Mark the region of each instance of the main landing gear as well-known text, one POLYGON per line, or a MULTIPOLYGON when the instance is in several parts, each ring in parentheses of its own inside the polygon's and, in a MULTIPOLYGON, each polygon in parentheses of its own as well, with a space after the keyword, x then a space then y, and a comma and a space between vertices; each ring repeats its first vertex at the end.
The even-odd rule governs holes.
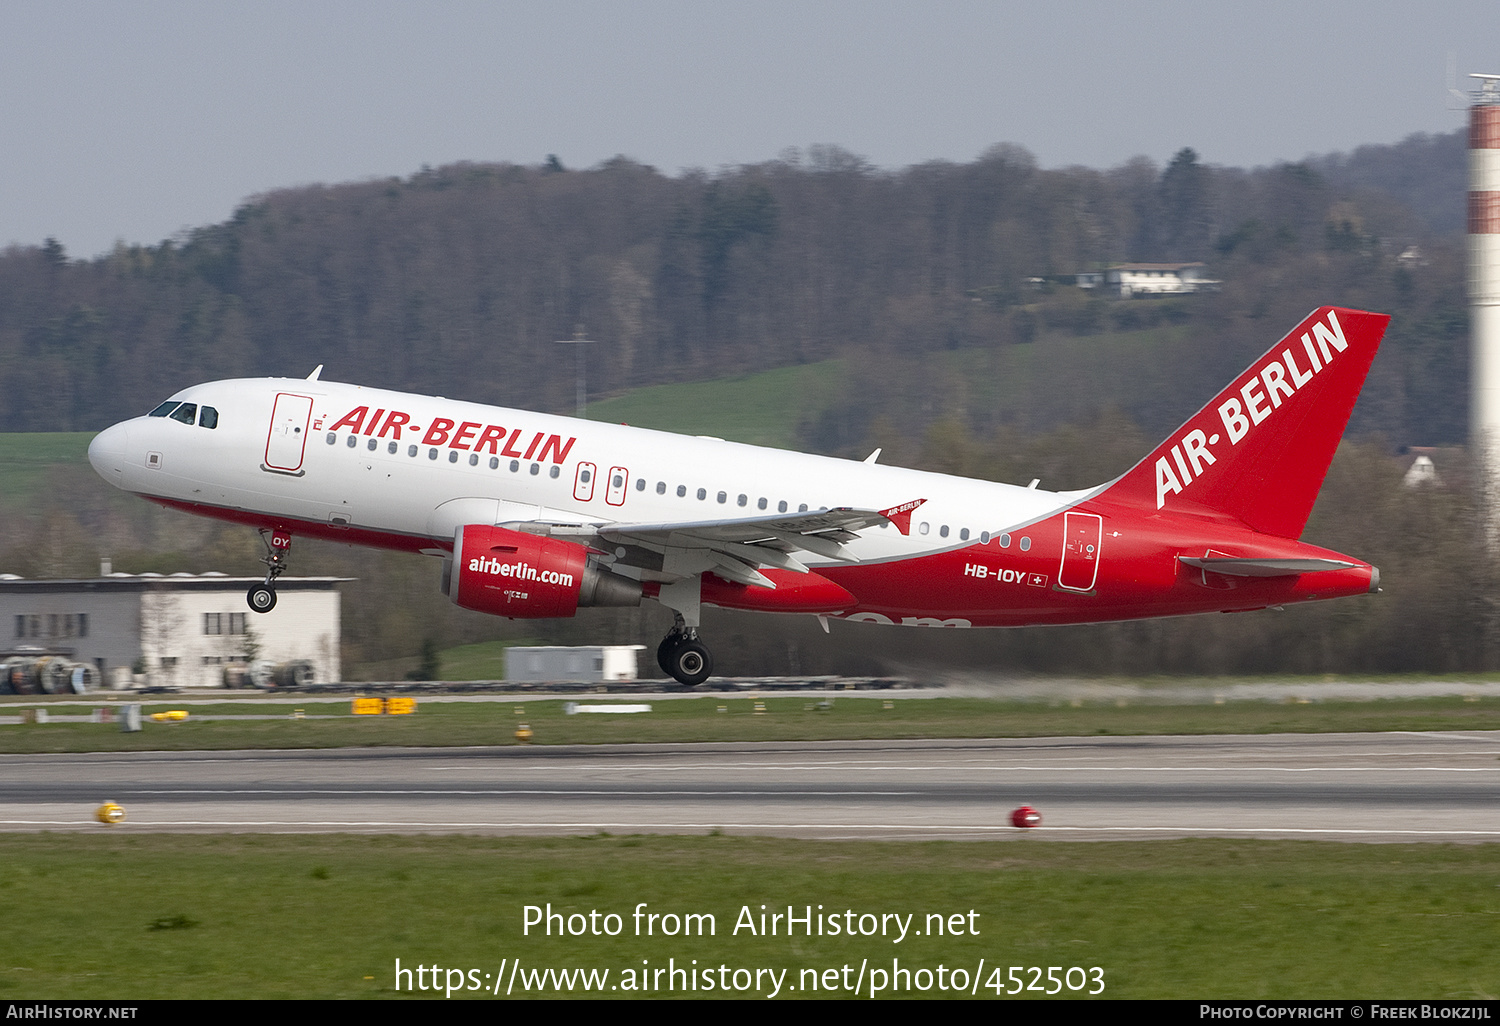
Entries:
POLYGON ((289 533, 279 529, 269 532, 262 528, 259 532, 268 554, 260 560, 268 567, 265 579, 262 583, 254 585, 247 592, 247 603, 252 611, 259 613, 268 613, 275 607, 277 600, 274 580, 287 569, 287 556, 292 540, 289 533))
POLYGON ((699 640, 696 628, 687 627, 679 613, 677 623, 658 646, 657 654, 658 664, 664 672, 686 686, 693 687, 705 682, 713 672, 713 660, 710 650, 699 640))

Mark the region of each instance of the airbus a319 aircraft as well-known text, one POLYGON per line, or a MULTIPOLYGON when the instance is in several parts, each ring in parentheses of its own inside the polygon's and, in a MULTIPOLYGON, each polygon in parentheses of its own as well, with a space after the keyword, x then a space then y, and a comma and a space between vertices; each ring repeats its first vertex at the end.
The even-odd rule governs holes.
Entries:
POLYGON ((441 556, 441 588, 458 606, 511 618, 569 617, 585 606, 633 606, 652 599, 675 612, 674 627, 657 648, 662 670, 688 686, 711 676, 713 656, 698 635, 702 605, 807 615, 907 626, 980 627, 1085 623, 1214 611, 1242 611, 1378 591, 1379 572, 1366 562, 1298 541, 1389 319, 1383 315, 1324 306, 1309 316, 1125 475, 1092 489, 1058 492, 877 465, 878 451, 860 462, 329 382, 318 377, 223 380, 183 389, 148 414, 108 427, 89 445, 90 462, 108 482, 166 506, 258 528, 267 544, 265 580, 247 593, 251 610, 269 611, 296 535, 441 556))

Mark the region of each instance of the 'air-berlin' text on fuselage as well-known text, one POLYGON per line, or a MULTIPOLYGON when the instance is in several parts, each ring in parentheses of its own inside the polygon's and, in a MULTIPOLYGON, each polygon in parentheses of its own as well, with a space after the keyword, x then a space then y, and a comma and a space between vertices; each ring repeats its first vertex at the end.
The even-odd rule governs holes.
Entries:
POLYGON ((1272 358, 1240 387, 1240 398, 1229 397, 1217 409, 1225 434, 1214 433, 1210 435, 1196 428, 1186 433, 1179 444, 1173 444, 1170 450, 1171 460, 1162 455, 1156 462, 1156 507, 1161 510, 1169 493, 1179 494, 1217 460, 1212 449, 1226 436, 1231 445, 1236 445, 1278 408, 1331 363, 1336 356, 1348 348, 1345 336, 1334 312, 1328 311, 1328 324, 1315 323, 1311 334, 1303 333, 1300 340, 1306 359, 1302 365, 1290 346, 1282 350, 1280 358, 1272 358))
MULTIPOLYGON (((457 422, 444 418, 433 418, 421 440, 421 444, 522 459, 564 463, 577 438, 539 432, 528 433, 523 429, 468 421, 457 422)), ((328 427, 329 432, 348 428, 354 433, 401 441, 403 431, 420 432, 422 426, 411 423, 411 416, 403 411, 378 409, 372 413, 368 406, 359 406, 328 427)), ((321 424, 314 424, 314 430, 321 430, 321 424)))

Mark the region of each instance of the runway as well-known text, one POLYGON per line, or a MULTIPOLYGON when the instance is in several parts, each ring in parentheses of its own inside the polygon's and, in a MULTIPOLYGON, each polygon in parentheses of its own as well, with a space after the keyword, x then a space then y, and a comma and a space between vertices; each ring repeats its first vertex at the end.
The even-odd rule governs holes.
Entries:
POLYGON ((1355 841, 1500 841, 1500 732, 1472 732, 579 746, 0 756, 0 831, 104 831, 441 833, 547 835, 711 832, 815 838, 1108 840, 1185 837, 1290 838, 1355 841), (1008 812, 1025 802, 1042 812, 1042 826, 1028 832, 1009 826, 1008 812), (125 806, 127 821, 113 828, 93 822, 93 810, 106 799, 125 806))

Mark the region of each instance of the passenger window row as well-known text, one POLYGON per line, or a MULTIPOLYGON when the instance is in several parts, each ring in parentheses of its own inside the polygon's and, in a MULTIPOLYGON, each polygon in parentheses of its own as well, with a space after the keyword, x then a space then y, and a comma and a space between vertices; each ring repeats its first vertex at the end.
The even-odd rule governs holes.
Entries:
MULTIPOLYGON (((749 504, 749 495, 740 492, 735 498, 735 506, 746 508, 749 504)), ((769 510, 769 500, 765 497, 758 497, 755 503, 755 509, 763 511, 769 510)), ((669 489, 666 481, 656 481, 655 494, 665 495, 669 489)), ((728 504, 729 494, 724 491, 717 491, 714 498, 718 504, 728 504)), ((958 530, 958 539, 963 542, 971 539, 971 530, 965 527, 958 530)), ((949 538, 951 531, 949 525, 940 525, 937 532, 941 538, 949 538)), ((686 485, 678 485, 675 490, 676 497, 685 498, 689 493, 686 485)), ((927 522, 921 522, 918 526, 919 533, 924 536, 930 533, 931 525, 927 522)), ((1001 547, 1006 549, 1011 543, 1010 534, 1002 534, 999 540, 1001 547)), ((979 538, 980 544, 988 544, 992 538, 989 531, 980 532, 979 538)), ((1020 539, 1020 551, 1029 551, 1031 544, 1030 537, 1020 539)), ((646 478, 639 478, 636 483, 636 491, 644 491, 648 488, 646 478)), ((696 499, 706 501, 709 493, 705 488, 697 488, 696 499)), ((777 503, 777 512, 786 513, 789 509, 788 501, 782 500, 777 503)), ((798 506, 797 512, 808 512, 809 506, 804 502, 798 506)), ((880 528, 887 528, 891 525, 887 522, 881 524, 880 528)))
MULTIPOLYGON (((657 495, 666 495, 669 487, 665 481, 658 481, 654 487, 657 495)), ((690 492, 687 485, 678 485, 675 489, 676 498, 686 498, 690 492)), ((756 500, 756 508, 762 511, 769 510, 769 500, 763 496, 756 500)), ((749 504, 749 496, 741 492, 736 498, 736 506, 745 507, 749 504)), ((706 501, 709 495, 706 488, 697 488, 695 494, 698 501, 706 501)), ((728 492, 718 491, 715 496, 718 504, 728 504, 728 492)), ((643 477, 636 480, 636 491, 643 491, 647 490, 647 480, 643 477)), ((789 511, 789 505, 786 500, 780 500, 777 504, 777 512, 784 513, 789 511)), ((805 503, 798 506, 798 512, 807 512, 809 508, 805 503)))
MULTIPOLYGON (((997 538, 1000 548, 1009 548, 1012 541, 1010 533, 1002 533, 997 538)), ((735 499, 735 505, 743 508, 749 505, 749 495, 740 492, 735 499)), ((767 497, 758 497, 754 505, 757 510, 766 511, 770 507, 767 497)), ((668 483, 658 480, 654 489, 657 495, 667 495, 668 483)), ((410 443, 407 448, 408 458, 417 458, 422 447, 410 443)), ((931 532, 931 523, 923 521, 918 524, 918 534, 925 536, 931 532)), ((679 498, 686 498, 689 492, 688 485, 677 485, 674 494, 679 498)), ((717 491, 714 498, 718 504, 727 504, 730 496, 724 491, 717 491)), ((430 446, 426 454, 429 460, 437 461, 442 450, 430 446)), ((958 541, 968 541, 971 536, 970 528, 965 527, 958 530, 958 541)), ((1031 538, 1021 537, 1018 546, 1023 553, 1031 549, 1031 538)), ((488 469, 499 470, 502 460, 491 455, 488 460, 488 469)), ((367 438, 366 447, 369 452, 377 451, 380 442, 374 438, 367 438)), ((359 436, 350 434, 345 442, 348 448, 356 448, 359 443, 359 436)), ((635 486, 636 491, 645 492, 648 486, 646 478, 638 477, 635 486)), ((706 502, 709 490, 699 487, 694 494, 697 500, 706 502)), ((478 453, 468 453, 468 466, 478 466, 481 458, 478 453)), ((548 477, 558 479, 561 473, 560 466, 555 465, 548 467, 548 477)), ((400 447, 397 442, 391 441, 386 444, 387 454, 396 455, 400 447)), ((459 463, 459 450, 448 449, 448 463, 459 463)), ((940 538, 950 538, 950 525, 939 525, 938 534, 940 538)), ((520 460, 510 460, 508 469, 513 473, 519 473, 522 465, 520 460)), ((780 499, 775 510, 780 513, 789 512, 789 502, 780 499)), ((540 463, 530 463, 529 470, 530 476, 540 476, 540 463)), ((991 540, 991 532, 985 531, 979 534, 979 543, 988 544, 991 540)), ((327 445, 336 445, 338 436, 336 432, 327 432, 327 445)), ((798 505, 797 512, 808 512, 808 503, 798 505)), ((165 416, 161 409, 175 405, 168 403, 151 416, 165 416)), ((588 482, 588 471, 584 469, 582 481, 588 482)), ((881 529, 888 528, 890 523, 881 523, 881 529)))
MULTIPOLYGON (((410 444, 406 446, 407 458, 417 458, 423 449, 420 445, 410 444)), ((426 453, 427 460, 436 461, 443 450, 429 446, 426 453)), ((352 449, 358 447, 360 436, 351 434, 346 437, 346 446, 352 449)), ((459 462, 461 454, 458 450, 448 449, 447 461, 455 464, 459 462)), ((399 443, 391 441, 386 444, 386 450, 389 455, 396 455, 400 449, 399 443)), ((366 449, 374 453, 379 447, 378 439, 370 438, 366 440, 366 449)), ((331 446, 337 444, 339 434, 331 431, 326 433, 326 443, 331 446)), ((501 459, 493 456, 487 460, 489 469, 498 470, 501 466, 501 459)), ((468 453, 468 466, 478 466, 481 458, 478 453, 468 453)), ((549 468, 548 476, 553 479, 560 478, 561 468, 554 465, 549 468)), ((541 471, 540 463, 530 463, 528 472, 533 476, 538 476, 541 471)), ((515 473, 520 471, 522 465, 520 460, 510 460, 509 471, 515 473)))
MULTIPOLYGON (((1001 548, 1009 548, 1012 543, 1012 536, 1008 533, 1003 533, 993 537, 989 531, 981 531, 978 537, 979 544, 989 544, 993 538, 1001 548)), ((1029 551, 1033 540, 1028 536, 1024 536, 1019 539, 1018 548, 1023 552, 1029 551)), ((918 533, 925 536, 931 532, 931 526, 929 522, 919 522, 918 527, 918 533)), ((960 541, 966 541, 970 539, 970 531, 967 527, 959 530, 958 537, 960 541)), ((940 525, 938 531, 939 537, 946 538, 950 536, 950 527, 946 525, 940 525)), ((882 527, 889 526, 882 523, 882 527)))

